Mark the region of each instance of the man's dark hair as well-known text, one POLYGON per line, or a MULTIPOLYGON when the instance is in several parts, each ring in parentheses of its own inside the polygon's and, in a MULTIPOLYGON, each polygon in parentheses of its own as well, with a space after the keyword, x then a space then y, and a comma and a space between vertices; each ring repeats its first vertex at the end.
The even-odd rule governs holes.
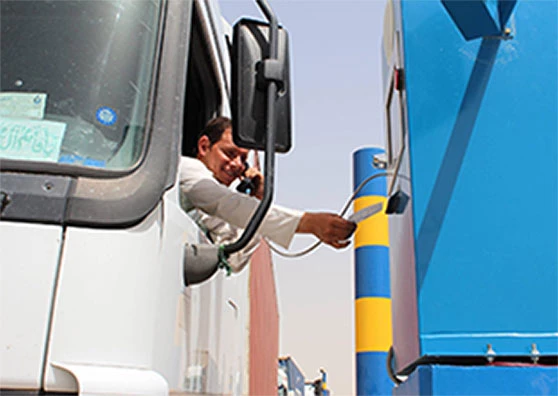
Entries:
MULTIPOLYGON (((232 128, 232 120, 226 117, 220 116, 210 120, 199 134, 198 139, 205 135, 209 138, 211 145, 212 145, 220 140, 224 132, 228 128, 232 128)), ((197 141, 195 150, 197 155, 197 141)))

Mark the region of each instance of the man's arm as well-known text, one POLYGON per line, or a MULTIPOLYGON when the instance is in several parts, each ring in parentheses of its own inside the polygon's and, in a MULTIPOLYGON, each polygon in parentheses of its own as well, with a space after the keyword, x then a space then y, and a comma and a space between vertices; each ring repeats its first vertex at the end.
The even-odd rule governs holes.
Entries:
MULTIPOLYGON (((208 214, 222 219, 232 225, 244 229, 259 205, 259 199, 236 192, 217 182, 205 165, 198 160, 191 158, 182 158, 180 165, 180 185, 182 193, 186 194, 190 204, 208 214)), ((283 247, 288 248, 297 228, 303 212, 285 208, 274 205, 268 211, 257 232, 283 247)))
MULTIPOLYGON (((180 165, 180 182, 182 192, 186 194, 191 204, 210 215, 218 217, 239 228, 245 228, 249 220, 259 205, 258 199, 231 190, 214 179, 211 173, 200 161, 190 158, 184 158, 180 165)), ((274 205, 269 210, 258 230, 259 234, 264 236, 283 247, 287 249, 295 233, 311 233, 323 242, 337 248, 342 248, 349 244, 347 240, 356 228, 356 224, 350 222, 335 214, 329 213, 306 213, 274 205)))
POLYGON ((348 221, 335 214, 327 213, 312 213, 306 212, 302 217, 296 231, 298 233, 310 233, 314 235, 323 242, 335 248, 343 248, 349 245, 350 241, 348 239, 356 229, 356 224, 348 221))
MULTIPOLYGON (((337 248, 347 247, 350 242, 347 240, 356 228, 356 224, 348 221, 335 214, 327 213, 313 213, 305 212, 302 216, 300 221, 296 229, 296 233, 308 233, 314 235, 323 242, 337 248)), ((263 175, 257 168, 250 168, 245 171, 245 177, 250 177, 255 184, 255 191, 252 192, 252 195, 261 200, 263 197, 263 175)))

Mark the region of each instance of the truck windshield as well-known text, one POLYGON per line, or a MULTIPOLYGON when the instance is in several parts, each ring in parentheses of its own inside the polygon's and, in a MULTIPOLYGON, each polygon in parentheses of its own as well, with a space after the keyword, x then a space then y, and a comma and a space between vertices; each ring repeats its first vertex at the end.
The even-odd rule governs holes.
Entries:
POLYGON ((79 174, 79 167, 90 167, 117 170, 129 169, 141 159, 146 138, 146 124, 150 91, 152 84, 161 8, 160 0, 42 0, 10 1, 2 0, 0 4, 1 29, 0 52, 0 159, 42 163, 46 162, 75 165, 79 174))

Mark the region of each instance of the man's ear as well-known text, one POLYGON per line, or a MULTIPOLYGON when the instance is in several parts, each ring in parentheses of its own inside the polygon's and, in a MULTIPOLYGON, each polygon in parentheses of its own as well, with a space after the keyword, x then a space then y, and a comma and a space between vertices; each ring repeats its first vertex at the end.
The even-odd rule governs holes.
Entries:
POLYGON ((211 143, 208 136, 204 135, 199 138, 198 143, 198 157, 202 157, 206 155, 206 154, 209 150, 211 146, 211 143))

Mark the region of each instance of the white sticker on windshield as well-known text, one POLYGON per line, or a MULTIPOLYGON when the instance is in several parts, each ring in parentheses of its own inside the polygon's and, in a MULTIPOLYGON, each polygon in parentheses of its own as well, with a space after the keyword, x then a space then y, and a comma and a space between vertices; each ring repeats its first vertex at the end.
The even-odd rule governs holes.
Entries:
POLYGON ((44 93, 5 92, 1 92, 0 95, 0 116, 9 117, 43 119, 48 94, 44 93))
POLYGON ((66 123, 50 121, 15 118, 0 117, 0 158, 22 160, 30 160, 52 162, 57 162, 60 154, 61 146, 66 127, 66 123))

